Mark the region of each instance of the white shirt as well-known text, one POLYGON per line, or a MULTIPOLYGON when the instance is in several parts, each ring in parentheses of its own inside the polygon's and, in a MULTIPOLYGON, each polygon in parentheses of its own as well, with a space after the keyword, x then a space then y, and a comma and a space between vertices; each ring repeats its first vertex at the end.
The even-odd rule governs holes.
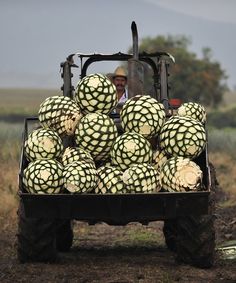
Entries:
POLYGON ((123 103, 128 99, 128 92, 126 88, 125 91, 122 96, 119 100, 118 104, 123 103))

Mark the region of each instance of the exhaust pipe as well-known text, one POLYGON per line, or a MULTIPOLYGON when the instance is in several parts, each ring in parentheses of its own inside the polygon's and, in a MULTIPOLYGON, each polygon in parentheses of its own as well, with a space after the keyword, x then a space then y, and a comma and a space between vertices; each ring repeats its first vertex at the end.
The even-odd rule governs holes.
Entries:
POLYGON ((136 23, 133 21, 131 25, 132 36, 133 42, 133 58, 132 58, 128 60, 128 98, 135 97, 133 96, 139 95, 143 95, 144 93, 143 87, 144 81, 144 69, 142 64, 139 60, 138 39, 138 33, 136 23))

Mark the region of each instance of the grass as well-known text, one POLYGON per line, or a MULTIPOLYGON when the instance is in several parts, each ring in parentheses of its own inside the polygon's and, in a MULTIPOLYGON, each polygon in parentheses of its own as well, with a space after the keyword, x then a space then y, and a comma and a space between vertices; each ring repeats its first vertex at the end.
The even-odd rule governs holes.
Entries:
POLYGON ((8 213, 14 213, 17 206, 17 200, 18 178, 19 162, 19 158, 21 143, 21 136, 23 124, 21 123, 14 124, 2 122, 0 122, 0 190, 1 194, 0 207, 0 213, 1 217, 5 217, 8 213))
POLYGON ((23 128, 23 123, 13 123, 1 122, 0 120, 0 148, 1 146, 0 155, 0 161, 3 162, 9 160, 14 160, 19 158, 19 153, 21 145, 21 139, 23 128))
POLYGON ((132 245, 136 246, 140 246, 145 245, 145 247, 151 247, 157 243, 162 243, 164 246, 164 242, 163 235, 152 231, 151 229, 145 229, 145 231, 142 227, 142 225, 138 226, 137 226, 133 229, 129 230, 127 234, 125 236, 121 236, 115 241, 115 245, 119 244, 120 242, 124 242, 128 244, 129 242, 130 241, 132 245))
POLYGON ((209 151, 212 153, 216 152, 217 153, 222 153, 222 154, 226 153, 236 159, 236 153, 235 149, 236 141, 236 128, 225 128, 221 129, 211 128, 209 129, 208 130, 208 137, 209 151))
POLYGON ((224 192, 228 193, 230 196, 229 201, 228 199, 226 204, 224 205, 229 205, 234 204, 235 206, 236 200, 236 162, 235 157, 227 153, 221 152, 213 152, 215 153, 210 153, 210 160, 213 164, 215 168, 216 172, 217 179, 224 192))

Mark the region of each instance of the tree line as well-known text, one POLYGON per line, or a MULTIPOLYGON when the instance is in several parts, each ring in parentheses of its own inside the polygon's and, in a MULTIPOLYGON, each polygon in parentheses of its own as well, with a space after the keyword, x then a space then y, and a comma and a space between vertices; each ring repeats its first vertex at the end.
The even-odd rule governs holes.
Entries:
MULTIPOLYGON (((206 47, 202 48, 202 58, 198 58, 195 53, 190 51, 189 47, 192 41, 184 35, 178 36, 167 35, 169 36, 157 36, 153 38, 147 37, 142 39, 139 48, 140 52, 144 51, 148 53, 153 53, 159 51, 164 51, 169 53, 175 57, 175 63, 170 65, 170 76, 169 80, 170 86, 170 98, 179 98, 183 102, 191 101, 200 103, 205 106, 216 107, 220 105, 223 100, 223 95, 228 89, 226 82, 227 77, 225 69, 223 70, 219 62, 213 60, 212 51, 210 48, 206 47)), ((144 73, 145 80, 146 82, 151 75, 149 66, 144 66, 144 73)))

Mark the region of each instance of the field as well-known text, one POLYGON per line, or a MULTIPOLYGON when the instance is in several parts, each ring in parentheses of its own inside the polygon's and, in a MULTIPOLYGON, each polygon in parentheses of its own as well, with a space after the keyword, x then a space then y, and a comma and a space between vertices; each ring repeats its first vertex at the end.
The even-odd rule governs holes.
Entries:
POLYGON ((61 95, 61 90, 55 90, 33 89, 0 89, 0 97, 1 101, 0 108, 0 117, 16 115, 22 115, 29 116, 36 115, 40 104, 45 98, 50 96, 57 95, 61 95))
MULTIPOLYGON (((89 226, 84 223, 76 222, 74 229, 75 237, 71 253, 61 255, 59 263, 53 264, 39 264, 35 263, 22 265, 17 262, 16 255, 16 245, 17 221, 16 216, 18 201, 17 191, 18 185, 19 160, 23 123, 22 119, 16 123, 0 121, 0 190, 1 194, 0 205, 0 223, 1 227, 0 244, 0 282, 88 282, 122 283, 129 282, 149 283, 158 282, 236 282, 236 276, 235 259, 228 259, 218 258, 215 266, 209 270, 203 270, 184 265, 177 264, 174 259, 174 254, 167 250, 162 233, 162 222, 152 222, 148 226, 132 223, 124 227, 117 227, 100 224, 89 226)), ((219 130, 215 129, 209 129, 209 159, 214 164, 218 181, 221 188, 217 204, 217 217, 216 226, 218 246, 230 241, 235 245, 236 239, 236 155, 235 151, 236 135, 236 128, 219 130)), ((32 90, 0 90, 1 106, 1 114, 10 117, 13 113, 24 116, 36 114, 38 106, 45 97, 56 94, 56 91, 32 90)))

